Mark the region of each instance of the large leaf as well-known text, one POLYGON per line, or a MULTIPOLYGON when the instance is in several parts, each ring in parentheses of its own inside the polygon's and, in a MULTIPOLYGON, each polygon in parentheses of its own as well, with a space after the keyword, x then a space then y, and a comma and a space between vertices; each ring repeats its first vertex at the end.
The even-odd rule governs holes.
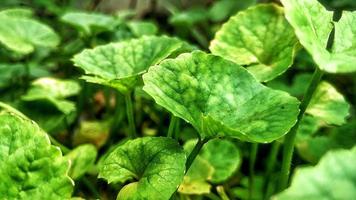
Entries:
POLYGON ((62 21, 73 26, 79 30, 83 35, 88 36, 102 31, 106 31, 113 30, 116 25, 119 23, 116 19, 111 16, 98 13, 88 13, 80 11, 74 11, 72 12, 68 12, 61 16, 61 21, 62 21))
POLYGON ((63 80, 47 77, 43 77, 45 78, 40 78, 32 82, 31 87, 23 97, 22 95, 22 99, 26 101, 47 100, 57 107, 57 109, 61 111, 66 114, 75 111, 75 104, 70 101, 65 99, 65 98, 78 94, 80 90, 80 86, 77 82, 70 80, 63 80))
POLYGON ((242 140, 257 142, 270 142, 283 136, 295 123, 299 111, 298 109, 299 101, 293 97, 284 92, 272 90, 259 83, 247 70, 235 63, 228 61, 216 56, 207 54, 200 51, 195 51, 190 54, 182 54, 175 59, 168 59, 164 61, 159 65, 151 67, 148 72, 143 77, 145 85, 144 90, 154 98, 158 104, 164 107, 177 116, 192 124, 203 138, 209 137, 228 136, 238 138, 242 140))
POLYGON ((85 50, 73 58, 75 65, 81 68, 85 71, 86 76, 83 77, 86 81, 105 85, 113 87, 122 92, 126 92, 131 89, 136 83, 139 75, 145 72, 149 66, 154 65, 171 55, 175 53, 189 49, 187 44, 175 38, 171 38, 166 36, 144 36, 138 39, 134 39, 117 43, 112 43, 94 48, 95 49, 85 50))
POLYGON ((53 48, 59 44, 59 38, 57 34, 48 26, 36 20, 29 18, 24 17, 14 16, 10 14, 0 14, 0 42, 9 49, 21 54, 28 54, 33 52, 36 47, 44 47, 53 48))
POLYGON ((288 23, 284 16, 283 8, 273 4, 261 4, 250 8, 230 18, 216 34, 215 38, 209 47, 212 53, 223 57, 241 65, 246 65, 248 70, 260 81, 267 81, 271 80, 285 71, 292 65, 297 45, 297 39, 294 34, 293 29, 288 23))
POLYGON ((128 181, 132 182, 122 188, 118 195, 117 199, 128 199, 132 200, 137 199, 151 199, 164 200, 169 199, 171 195, 175 192, 181 182, 182 182, 185 170, 185 166, 186 156, 183 150, 175 140, 169 138, 157 137, 145 137, 129 141, 113 150, 106 158, 101 166, 99 176, 99 177, 107 179, 109 183, 114 182, 126 183, 128 181))
POLYGON ((356 22, 356 16, 355 12, 345 12, 339 22, 335 22, 335 38, 331 53, 326 50, 327 42, 333 26, 332 23, 332 12, 327 10, 316 0, 281 0, 285 8, 286 18, 293 27, 298 38, 301 44, 306 48, 320 68, 328 72, 335 73, 342 72, 340 73, 356 71, 356 67, 352 63, 356 63, 356 53, 355 49, 356 43, 356 36, 354 23, 356 22))
POLYGON ((341 94, 330 84, 326 82, 321 82, 318 87, 311 100, 306 112, 312 115, 328 124, 342 125, 346 122, 345 119, 349 114, 349 110, 350 106, 346 101, 342 94, 341 94))
POLYGON ((352 150, 337 150, 331 151, 324 156, 316 166, 297 169, 293 178, 291 186, 286 190, 276 196, 275 199, 279 200, 288 199, 298 200, 311 199, 354 199, 356 196, 356 146, 352 150))
POLYGON ((97 153, 96 147, 90 144, 85 144, 77 147, 64 156, 66 157, 65 158, 71 161, 70 171, 69 172, 69 176, 74 179, 76 179, 80 177, 88 171, 93 166, 96 159, 97 153))
POLYGON ((69 167, 69 162, 61 156, 61 151, 56 147, 51 145, 47 135, 35 123, 24 116, 17 111, 5 105, 1 104, 0 119, 0 198, 3 199, 69 199, 73 188, 73 183, 67 174, 69 167))

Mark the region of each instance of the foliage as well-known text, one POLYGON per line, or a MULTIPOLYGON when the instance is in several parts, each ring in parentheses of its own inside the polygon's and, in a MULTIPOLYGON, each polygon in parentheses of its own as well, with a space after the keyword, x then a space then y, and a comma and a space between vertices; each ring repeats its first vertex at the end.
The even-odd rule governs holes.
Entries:
POLYGON ((356 50, 356 5, 353 0, 261 0, 202 0, 196 1, 178 0, 160 1, 114 0, 110 1, 90 0, 53 0, 2 0, 0 7, 0 199, 123 199, 138 200, 273 199, 353 199, 356 194, 355 168, 356 142, 356 81, 355 76, 356 50))

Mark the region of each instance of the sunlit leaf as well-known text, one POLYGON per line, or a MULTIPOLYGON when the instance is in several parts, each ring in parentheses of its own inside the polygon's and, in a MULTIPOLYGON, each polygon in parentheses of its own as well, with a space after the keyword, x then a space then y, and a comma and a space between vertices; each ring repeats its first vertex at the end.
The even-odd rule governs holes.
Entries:
POLYGON ((9 49, 18 53, 23 54, 27 54, 31 53, 38 47, 44 47, 53 48, 59 44, 59 38, 57 34, 48 26, 36 20, 29 18, 9 16, 7 15, 0 15, 0 42, 9 49))
POLYGON ((216 34, 214 39, 209 47, 212 53, 223 57, 241 65, 246 65, 247 69, 260 81, 268 81, 273 79, 287 70, 292 65, 297 45, 297 39, 294 34, 293 29, 288 23, 284 16, 283 8, 273 4, 262 4, 250 8, 237 14, 229 19, 216 34))
POLYGON ((120 191, 117 198, 123 200, 128 199, 132 200, 137 199, 150 199, 165 200, 170 198, 172 194, 176 191, 184 176, 186 156, 183 150, 175 140, 169 138, 157 137, 146 137, 128 141, 124 144, 119 146, 110 153, 103 162, 99 171, 99 177, 104 178, 110 183, 114 182, 127 183, 120 191))
POLYGON ((61 151, 56 147, 51 145, 47 135, 32 121, 13 109, 5 105, 1 104, 0 119, 0 198, 3 199, 70 199, 73 188, 73 183, 67 174, 69 167, 69 162, 61 156, 61 151))
POLYGON ((299 101, 286 93, 270 89, 259 83, 247 70, 235 63, 228 61, 216 56, 207 54, 200 51, 195 51, 190 54, 182 54, 175 59, 167 59, 160 64, 152 67, 149 70, 143 77, 145 85, 144 90, 154 98, 157 103, 167 109, 175 115, 192 124, 199 133, 202 138, 224 136, 234 137, 243 140, 257 142, 270 142, 283 136, 295 123, 298 112, 299 101))
POLYGON ((86 81, 109 86, 117 89, 122 92, 126 92, 132 89, 136 84, 139 78, 139 76, 145 72, 149 66, 154 65, 173 54, 183 51, 191 50, 187 44, 175 38, 164 36, 144 36, 138 39, 134 39, 117 43, 112 43, 94 48, 85 50, 73 58, 75 65, 83 69, 86 75, 82 77, 86 81))
POLYGON ((71 12, 68 12, 61 16, 61 21, 71 25, 79 30, 83 35, 87 36, 104 31, 109 31, 114 29, 114 27, 119 23, 113 17, 108 15, 97 13, 90 13, 79 11, 75 11, 71 12))
POLYGON ((354 23, 356 22, 356 16, 355 12, 344 12, 339 22, 332 22, 333 13, 325 8, 316 0, 281 0, 285 8, 286 18, 293 27, 300 42, 308 51, 312 56, 314 60, 322 70, 333 73, 343 73, 356 71, 356 67, 352 63, 356 62, 356 36, 354 23), (330 52, 326 50, 328 38, 335 23, 335 32, 334 43, 330 52))

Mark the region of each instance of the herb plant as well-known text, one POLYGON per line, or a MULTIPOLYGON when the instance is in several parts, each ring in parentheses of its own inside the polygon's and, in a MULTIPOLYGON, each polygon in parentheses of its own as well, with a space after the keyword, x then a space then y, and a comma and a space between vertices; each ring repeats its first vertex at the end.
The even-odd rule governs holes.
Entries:
POLYGON ((347 0, 337 3, 333 1, 298 0, 264 1, 252 0, 240 1, 228 0, 189 2, 172 0, 168 1, 149 1, 119 0, 115 5, 107 1, 78 1, 4 0, 0 5, 0 199, 89 199, 158 200, 181 199, 187 200, 216 199, 354 199, 356 195, 356 121, 355 117, 356 93, 356 20, 355 5, 352 0, 347 0))

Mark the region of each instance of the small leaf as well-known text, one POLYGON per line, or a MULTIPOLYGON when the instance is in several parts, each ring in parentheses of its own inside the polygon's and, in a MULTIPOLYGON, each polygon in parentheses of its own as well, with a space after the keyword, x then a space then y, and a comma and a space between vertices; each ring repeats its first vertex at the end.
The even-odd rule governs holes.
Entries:
POLYGON ((29 101, 46 100, 55 105, 57 109, 61 111, 65 114, 68 114, 75 111, 75 104, 70 101, 65 99, 65 98, 78 94, 80 90, 80 86, 77 82, 70 80, 63 80, 47 77, 43 77, 45 78, 40 78, 32 82, 31 87, 23 97, 22 95, 22 100, 29 101))
POLYGON ((48 26, 33 19, 29 18, 8 16, 6 15, 0 15, 0 42, 9 49, 21 54, 28 54, 33 52, 36 47, 44 47, 53 48, 59 44, 59 38, 57 34, 48 26))
POLYGON ((293 29, 288 23, 284 16, 283 8, 273 4, 260 4, 243 11, 232 17, 222 27, 217 33, 209 48, 212 53, 223 57, 241 65, 246 65, 248 70, 260 81, 265 82, 273 79, 287 70, 292 65, 298 41, 294 34, 293 29))
POLYGON ((124 144, 119 146, 110 153, 105 159, 99 170, 99 177, 104 178, 110 183, 114 182, 125 183, 128 181, 132 182, 122 188, 118 195, 118 199, 128 199, 132 200, 137 199, 151 199, 164 200, 169 199, 176 190, 184 177, 186 156, 183 150, 175 140, 169 138, 157 137, 145 137, 128 141, 124 144))
POLYGON ((352 63, 356 63, 356 55, 355 46, 356 48, 355 26, 351 26, 356 22, 356 16, 355 12, 344 12, 339 22, 333 22, 332 19, 333 14, 331 11, 327 11, 317 0, 281 0, 285 8, 286 18, 293 27, 300 42, 312 56, 314 60, 322 70, 332 73, 344 73, 356 71, 356 67, 352 63), (335 35, 334 43, 330 52, 326 50, 327 42, 333 26, 333 23, 335 24, 335 35))
POLYGON ((209 10, 209 15, 211 20, 214 21, 221 21, 236 13, 240 10, 243 10, 256 3, 256 0, 246 0, 242 1, 230 0, 222 0, 218 1, 214 1, 214 3, 209 10))
POLYGON ((74 179, 77 179, 86 173, 93 166, 96 159, 97 153, 95 146, 89 144, 85 144, 77 147, 64 156, 67 159, 71 161, 71 164, 69 172, 69 176, 74 179))
POLYGON ((194 25, 205 21, 208 20, 209 16, 209 12, 204 8, 200 7, 195 7, 197 8, 191 8, 191 9, 176 13, 170 17, 169 22, 170 23, 177 26, 183 26, 190 27, 194 26, 194 25))
POLYGON ((51 145, 48 136, 32 121, 12 108, 1 103, 0 120, 0 199, 70 199, 74 184, 67 174, 69 167, 69 162, 61 156, 61 151, 56 147, 51 145))
POLYGON ((312 98, 306 111, 306 113, 310 114, 323 121, 328 124, 341 125, 347 121, 345 119, 349 114, 350 105, 346 101, 342 94, 341 94, 330 84, 326 82, 321 82, 318 86, 315 93, 314 93, 312 98))
POLYGON ((130 28, 132 32, 136 37, 140 37, 144 35, 153 35, 157 34, 158 30, 158 28, 155 24, 151 22, 141 21, 133 21, 128 23, 128 27, 130 28))
POLYGON ((167 109, 175 115, 192 124, 199 133, 202 138, 211 137, 227 136, 238 138, 242 140, 256 142, 270 142, 283 136, 295 123, 299 111, 298 109, 299 101, 293 97, 284 92, 273 90, 262 85, 249 73, 242 67, 235 63, 228 61, 216 56, 210 55, 200 51, 195 51, 190 54, 182 54, 175 59, 167 59, 160 64, 152 67, 149 70, 143 77, 145 85, 144 90, 155 99, 157 103, 167 109))
POLYGON ((76 66, 82 68, 85 72, 86 76, 81 77, 89 82, 110 86, 124 93, 132 89, 137 82, 138 76, 144 73, 150 65, 154 65, 173 54, 178 52, 190 50, 189 45, 175 38, 171 38, 166 36, 144 36, 138 39, 134 39, 117 43, 112 43, 94 48, 95 49, 85 50, 73 57, 73 61, 76 66))
POLYGON ((228 179, 235 172, 242 162, 242 158, 238 149, 235 144, 228 140, 217 139, 213 139, 206 143, 203 147, 199 155, 206 160, 213 166, 214 170, 213 177, 212 175, 211 182, 216 183, 222 182, 228 179))
POLYGON ((356 146, 352 150, 334 150, 327 153, 316 166, 306 167, 297 169, 293 177, 291 185, 288 189, 279 194, 273 198, 277 200, 290 199, 298 200, 307 199, 353 199, 356 195, 356 146))
POLYGON ((61 16, 61 21, 71 25, 79 30, 83 35, 88 36, 104 31, 109 31, 114 29, 114 27, 119 23, 111 16, 98 13, 88 13, 80 11, 74 11, 72 12, 68 12, 61 16))

